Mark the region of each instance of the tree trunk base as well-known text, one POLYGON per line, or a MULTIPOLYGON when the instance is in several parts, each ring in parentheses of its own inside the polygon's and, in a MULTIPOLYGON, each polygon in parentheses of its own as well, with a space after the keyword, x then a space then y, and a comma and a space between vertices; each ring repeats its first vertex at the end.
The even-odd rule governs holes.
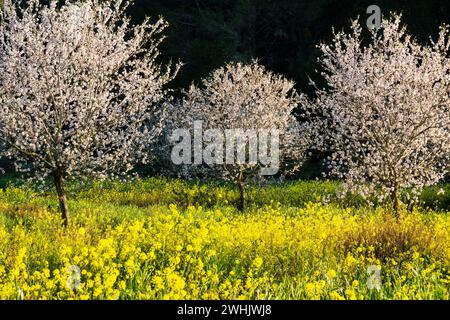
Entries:
POLYGON ((70 217, 67 199, 64 187, 64 181, 62 175, 58 174, 54 174, 54 181, 56 189, 58 196, 59 206, 63 222, 62 223, 64 227, 68 227, 70 223, 70 217))
POLYGON ((245 208, 245 188, 243 183, 239 183, 239 188, 240 196, 238 206, 239 211, 243 211, 245 208))

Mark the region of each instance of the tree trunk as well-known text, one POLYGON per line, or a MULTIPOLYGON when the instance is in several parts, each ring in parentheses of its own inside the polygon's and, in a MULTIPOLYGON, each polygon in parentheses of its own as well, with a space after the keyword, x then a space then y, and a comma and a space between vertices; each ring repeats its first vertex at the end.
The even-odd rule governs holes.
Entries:
POLYGON ((245 187, 243 182, 239 182, 238 184, 239 188, 240 196, 238 207, 239 210, 242 211, 244 210, 245 206, 245 187))
POLYGON ((397 185, 396 187, 395 185, 391 194, 391 198, 393 207, 394 214, 397 219, 399 216, 399 197, 397 185))
POLYGON ((54 182, 58 196, 59 204, 59 206, 63 221, 63 225, 66 227, 68 226, 70 222, 69 215, 69 211, 67 202, 66 193, 64 187, 64 180, 62 175, 58 173, 54 173, 54 182))

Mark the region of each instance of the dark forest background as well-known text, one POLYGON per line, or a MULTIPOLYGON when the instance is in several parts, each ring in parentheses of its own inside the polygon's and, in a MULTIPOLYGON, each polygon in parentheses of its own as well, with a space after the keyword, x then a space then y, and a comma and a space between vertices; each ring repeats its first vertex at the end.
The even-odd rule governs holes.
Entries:
POLYGON ((318 81, 315 71, 318 67, 317 58, 319 53, 315 46, 322 41, 329 42, 332 36, 332 27, 338 30, 349 27, 351 20, 359 16, 364 23, 369 16, 366 12, 368 6, 374 4, 380 7, 385 17, 392 11, 401 12, 410 31, 422 44, 428 41, 429 36, 437 36, 439 26, 443 23, 450 24, 450 0, 371 0, 367 1, 359 0, 136 0, 130 10, 130 15, 139 22, 146 16, 156 17, 161 14, 171 24, 166 31, 167 38, 163 46, 164 58, 180 59, 185 64, 173 85, 174 88, 185 88, 193 81, 197 81, 216 68, 221 66, 226 62, 238 60, 247 61, 253 58, 258 58, 260 62, 273 71, 281 73, 297 82, 299 90, 309 92, 308 75, 318 81))

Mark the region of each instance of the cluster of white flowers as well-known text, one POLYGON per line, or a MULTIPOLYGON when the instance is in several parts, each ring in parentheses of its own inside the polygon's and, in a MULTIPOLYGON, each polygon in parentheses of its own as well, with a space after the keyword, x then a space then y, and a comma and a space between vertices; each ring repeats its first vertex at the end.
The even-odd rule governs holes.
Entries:
POLYGON ((178 70, 178 65, 173 68, 169 66, 163 71, 157 60, 159 54, 158 47, 163 38, 161 34, 167 23, 161 19, 154 23, 147 20, 141 25, 133 26, 125 15, 127 1, 117 0, 106 3, 99 0, 88 0, 80 2, 66 1, 65 5, 58 7, 57 1, 51 1, 50 5, 43 5, 37 0, 28 1, 26 9, 19 9, 10 0, 6 0, 1 14, 0 37, 0 136, 8 147, 8 155, 24 162, 19 162, 19 167, 26 168, 25 161, 32 164, 37 176, 61 175, 65 178, 94 176, 99 177, 130 169, 132 164, 147 157, 144 146, 156 136, 155 126, 145 126, 158 116, 157 104, 165 95, 164 85, 172 79, 178 70))
MULTIPOLYGON (((304 158, 304 152, 308 145, 308 133, 293 116, 293 109, 298 106, 299 97, 294 87, 295 83, 269 71, 255 61, 249 64, 237 63, 231 63, 214 71, 210 76, 202 81, 201 86, 192 85, 186 93, 185 98, 172 106, 171 116, 169 120, 171 128, 193 128, 193 123, 201 121, 203 130, 216 130, 227 133, 227 140, 236 142, 233 156, 237 158, 241 155, 245 155, 243 161, 230 162, 227 158, 231 154, 221 153, 215 155, 223 158, 208 166, 189 166, 187 173, 197 170, 204 170, 213 175, 243 184, 250 180, 261 176, 261 170, 268 164, 263 161, 256 161, 256 155, 252 161, 250 151, 257 145, 259 154, 265 153, 266 156, 271 157, 271 152, 277 152, 276 161, 281 164, 286 163, 289 159, 298 166, 304 158), (253 136, 252 133, 263 133, 269 137, 253 136), (275 145, 273 139, 280 139, 275 149, 270 147, 275 145), (263 140, 263 145, 257 144, 263 140)), ((207 145, 206 141, 202 142, 207 145)))
POLYGON ((316 96, 313 100, 302 96, 302 105, 311 114, 316 116, 316 127, 321 129, 321 135, 316 136, 316 147, 332 152, 329 161, 330 173, 344 180, 347 191, 355 191, 364 196, 376 195, 382 198, 389 197, 397 207, 401 191, 411 190, 413 195, 426 186, 434 184, 445 177, 450 168, 450 62, 449 53, 450 41, 447 27, 442 27, 438 39, 427 46, 420 45, 408 35, 399 15, 395 15, 384 21, 381 30, 372 32, 371 44, 362 46, 362 28, 357 21, 353 21, 351 34, 335 33, 332 46, 320 45, 323 56, 320 60, 324 70, 322 74, 328 87, 316 90, 316 96))

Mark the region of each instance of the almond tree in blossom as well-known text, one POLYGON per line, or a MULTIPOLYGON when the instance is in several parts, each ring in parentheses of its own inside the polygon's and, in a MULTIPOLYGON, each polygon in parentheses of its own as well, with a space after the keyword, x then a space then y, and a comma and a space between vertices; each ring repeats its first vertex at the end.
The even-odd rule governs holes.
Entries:
POLYGON ((0 138, 8 146, 7 155, 16 159, 18 168, 24 170, 33 169, 39 178, 52 177, 58 194, 60 208, 65 225, 69 225, 69 214, 64 183, 67 178, 104 177, 109 174, 130 170, 132 163, 146 159, 145 144, 157 134, 157 126, 146 127, 146 123, 156 123, 157 110, 156 106, 165 94, 164 85, 171 81, 178 70, 179 65, 162 68, 157 61, 159 54, 158 46, 163 39, 161 33, 167 25, 163 18, 152 24, 149 19, 138 25, 132 25, 125 13, 127 6, 126 1, 116 0, 105 2, 100 0, 68 1, 59 8, 54 0, 48 5, 41 5, 38 0, 28 1, 27 7, 23 8, 9 0, 5 0, 0 21, 0 138))
POLYGON ((327 83, 328 89, 317 89, 315 99, 302 98, 302 106, 313 114, 319 115, 316 125, 325 132, 325 136, 317 136, 317 146, 330 151, 329 166, 331 174, 345 180, 345 190, 359 193, 365 197, 372 195, 391 199, 395 214, 399 213, 400 197, 403 192, 415 198, 424 187, 437 183, 449 172, 450 162, 450 67, 449 50, 450 44, 448 27, 443 26, 437 39, 426 46, 419 45, 407 32, 401 21, 401 16, 394 14, 384 21, 380 31, 373 31, 370 44, 362 46, 362 26, 355 20, 349 33, 335 32, 332 45, 323 44, 319 46, 323 54, 320 62, 324 70, 322 74, 327 83))
POLYGON ((271 72, 254 61, 249 64, 231 63, 214 71, 210 76, 202 81, 201 86, 191 86, 182 102, 173 106, 170 128, 188 128, 192 130, 195 121, 201 121, 205 139, 197 146, 194 140, 193 152, 194 164, 184 167, 189 173, 198 169, 206 171, 210 175, 232 181, 239 187, 240 193, 239 209, 243 210, 245 205, 245 186, 250 180, 266 175, 277 174, 279 169, 292 171, 298 168, 284 166, 289 159, 301 165, 308 143, 308 131, 299 124, 293 114, 294 108, 298 105, 299 97, 294 87, 295 83, 271 72), (196 152, 211 155, 210 160, 206 159, 206 165, 195 164, 196 152), (231 147, 229 141, 233 141, 235 149, 231 155, 225 150, 231 147))

